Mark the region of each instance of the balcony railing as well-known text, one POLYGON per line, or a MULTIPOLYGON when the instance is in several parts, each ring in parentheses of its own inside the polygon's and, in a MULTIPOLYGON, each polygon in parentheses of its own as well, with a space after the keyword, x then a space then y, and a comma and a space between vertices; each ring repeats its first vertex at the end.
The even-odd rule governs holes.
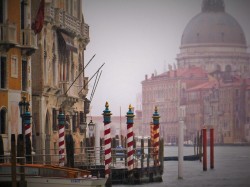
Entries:
POLYGON ((57 27, 61 29, 63 29, 83 39, 83 41, 88 43, 89 41, 89 26, 85 23, 81 23, 80 19, 71 15, 65 11, 61 9, 57 8, 54 8, 51 3, 46 3, 45 10, 45 21, 49 22, 53 24, 57 27))
POLYGON ((37 38, 34 32, 32 31, 34 30, 28 29, 21 29, 20 36, 20 46, 22 50, 23 51, 29 55, 29 54, 34 52, 37 48, 37 38))
POLYGON ((0 44, 3 45, 16 45, 17 43, 17 32, 16 25, 14 24, 6 23, 2 23, 4 24, 0 24, 0 44))

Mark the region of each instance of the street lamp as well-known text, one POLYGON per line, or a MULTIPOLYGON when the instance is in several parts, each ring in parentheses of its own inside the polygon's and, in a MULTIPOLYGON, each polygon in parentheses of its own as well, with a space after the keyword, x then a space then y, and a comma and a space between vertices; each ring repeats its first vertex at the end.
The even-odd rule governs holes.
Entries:
POLYGON ((24 96, 23 96, 21 101, 19 103, 20 116, 22 119, 24 114, 27 110, 28 112, 28 109, 30 105, 28 101, 26 101, 26 97, 24 96))
POLYGON ((91 119, 88 125, 89 129, 89 133, 90 137, 93 136, 94 132, 95 125, 91 119))
POLYGON ((94 133, 95 125, 91 119, 88 125, 89 131, 89 137, 91 141, 91 146, 94 146, 94 133))

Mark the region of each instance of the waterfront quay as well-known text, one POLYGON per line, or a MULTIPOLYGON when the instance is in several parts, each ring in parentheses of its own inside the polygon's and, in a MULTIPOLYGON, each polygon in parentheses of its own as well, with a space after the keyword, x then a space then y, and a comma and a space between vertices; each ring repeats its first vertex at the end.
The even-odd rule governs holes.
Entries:
MULTIPOLYGON (((162 176, 163 182, 155 183, 152 185, 159 187, 250 187, 250 146, 215 146, 215 166, 213 170, 209 169, 209 156, 208 158, 208 170, 203 172, 202 166, 202 162, 198 161, 185 161, 183 167, 184 171, 184 175, 183 179, 178 179, 178 161, 164 161, 164 172, 162 176)), ((178 154, 178 147, 174 146, 165 146, 164 150, 165 156, 174 156, 178 154)), ((184 155, 189 155, 193 154, 193 147, 184 147, 184 155)), ((148 187, 153 184, 143 184, 143 186, 148 187)), ((123 187, 126 185, 112 185, 115 186, 123 187)), ((208 149, 208 157, 209 155, 209 146, 208 149)), ((133 185, 136 186, 142 186, 140 185, 133 185)))

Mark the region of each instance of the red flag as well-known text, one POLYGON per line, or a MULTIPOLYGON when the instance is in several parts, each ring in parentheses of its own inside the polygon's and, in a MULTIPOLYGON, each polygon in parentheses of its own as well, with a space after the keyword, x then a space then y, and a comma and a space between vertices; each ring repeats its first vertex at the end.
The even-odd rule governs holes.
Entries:
POLYGON ((32 29, 33 29, 35 34, 40 33, 43 27, 44 17, 44 10, 45 0, 41 0, 37 14, 35 20, 36 21, 32 23, 32 29))

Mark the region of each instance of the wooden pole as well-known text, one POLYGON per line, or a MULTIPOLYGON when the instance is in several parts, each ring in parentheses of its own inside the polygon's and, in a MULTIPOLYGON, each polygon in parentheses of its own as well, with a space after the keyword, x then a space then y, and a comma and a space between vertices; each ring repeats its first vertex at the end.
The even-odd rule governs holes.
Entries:
POLYGON ((200 163, 202 161, 202 131, 199 137, 199 155, 200 163))
POLYGON ((143 171, 144 163, 144 138, 142 138, 141 141, 141 168, 143 171))
POLYGON ((16 145, 15 134, 11 134, 11 161, 12 159, 11 163, 11 167, 12 181, 12 187, 17 187, 16 174, 16 145))
POLYGON ((213 169, 214 169, 214 130, 212 127, 210 130, 210 168, 213 169))
POLYGON ((207 140, 206 129, 202 129, 203 143, 203 171, 207 171, 207 140))
POLYGON ((179 131, 178 146, 178 179, 183 179, 183 146, 184 136, 183 138, 184 134, 183 130, 184 126, 184 122, 185 121, 181 120, 179 122, 179 131))

